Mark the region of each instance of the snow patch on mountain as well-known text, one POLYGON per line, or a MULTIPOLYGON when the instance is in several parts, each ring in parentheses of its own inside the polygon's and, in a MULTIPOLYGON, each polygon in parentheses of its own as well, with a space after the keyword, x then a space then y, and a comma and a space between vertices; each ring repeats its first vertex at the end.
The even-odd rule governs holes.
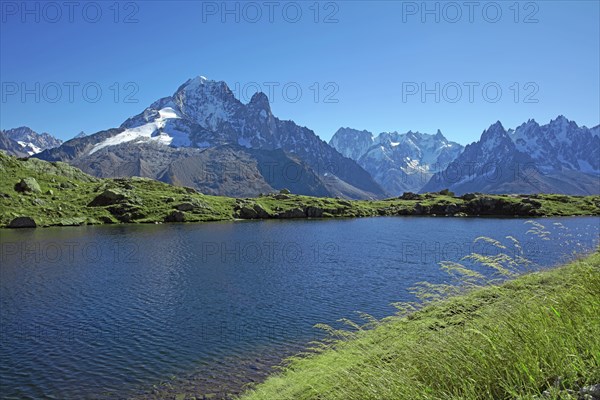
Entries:
POLYGON ((172 107, 166 107, 159 110, 154 121, 135 127, 126 130, 97 144, 89 151, 89 155, 93 154, 99 150, 109 146, 113 146, 139 139, 137 143, 141 143, 148 139, 165 145, 182 146, 189 146, 189 137, 186 132, 183 132, 176 129, 169 129, 168 132, 163 131, 171 120, 181 119, 180 113, 172 107))

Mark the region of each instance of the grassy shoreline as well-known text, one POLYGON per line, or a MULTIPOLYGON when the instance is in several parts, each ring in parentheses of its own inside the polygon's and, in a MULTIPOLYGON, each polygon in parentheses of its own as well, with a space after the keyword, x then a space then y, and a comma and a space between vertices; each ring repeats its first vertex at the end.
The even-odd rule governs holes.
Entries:
POLYGON ((238 219, 344 218, 417 215, 422 216, 488 216, 521 217, 600 215, 600 196, 530 195, 495 195, 473 194, 458 197, 446 192, 408 195, 382 200, 348 200, 336 198, 323 198, 281 193, 270 194, 254 198, 241 199, 204 195, 191 188, 174 186, 154 180, 142 178, 99 179, 61 162, 48 162, 36 159, 23 160, 0 153, 0 172, 3 176, 0 186, 0 227, 55 226, 74 226, 88 224, 230 221, 238 219), (20 224, 12 222, 21 216, 20 224))
POLYGON ((376 323, 374 329, 356 331, 328 344, 317 353, 300 355, 291 359, 282 370, 244 394, 242 400, 273 399, 520 399, 579 399, 581 387, 600 383, 600 251, 589 256, 553 269, 523 275, 500 285, 488 286, 442 300, 407 315, 390 317, 376 323))

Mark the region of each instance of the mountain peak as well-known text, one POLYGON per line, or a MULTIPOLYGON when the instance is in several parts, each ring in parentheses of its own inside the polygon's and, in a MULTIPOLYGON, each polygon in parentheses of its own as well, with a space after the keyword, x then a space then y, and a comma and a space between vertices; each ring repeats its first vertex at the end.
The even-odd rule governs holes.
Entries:
POLYGON ((435 135, 435 139, 440 140, 444 140, 446 139, 444 135, 442 133, 440 129, 438 129, 435 135))
POLYGON ((252 97, 249 103, 248 104, 249 107, 259 110, 264 110, 268 112, 270 112, 270 105, 269 100, 266 94, 262 92, 256 92, 252 97))

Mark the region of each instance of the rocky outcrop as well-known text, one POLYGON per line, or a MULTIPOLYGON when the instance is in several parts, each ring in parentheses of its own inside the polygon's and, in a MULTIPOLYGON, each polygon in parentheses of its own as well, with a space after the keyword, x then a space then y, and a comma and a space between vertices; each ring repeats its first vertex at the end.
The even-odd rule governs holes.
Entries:
POLYGON ((185 222, 185 215, 183 212, 179 211, 173 211, 167 215, 164 220, 164 222, 185 222))
POLYGON ((15 218, 9 223, 8 228, 35 228, 37 225, 33 218, 26 216, 23 216, 15 218))
POLYGON ((38 183, 35 178, 29 177, 25 177, 27 178, 22 178, 14 187, 15 191, 22 193, 28 192, 31 193, 41 193, 41 189, 39 184, 38 183))
POLYGON ((93 199, 88 205, 88 206, 92 207, 113 205, 121 202, 126 199, 126 195, 122 192, 115 189, 107 189, 93 199))

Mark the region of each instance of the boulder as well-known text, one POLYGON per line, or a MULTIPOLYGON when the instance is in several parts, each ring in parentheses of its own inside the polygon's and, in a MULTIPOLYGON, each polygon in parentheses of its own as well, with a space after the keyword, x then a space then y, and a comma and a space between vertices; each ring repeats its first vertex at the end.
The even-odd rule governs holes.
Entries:
POLYGON ((33 218, 26 216, 23 216, 15 218, 9 223, 8 228, 34 228, 37 226, 36 223, 33 218))
POLYGON ((288 195, 291 194, 290 190, 286 188, 284 188, 280 190, 279 193, 282 194, 288 195))
POLYGON ((462 200, 469 201, 474 199, 478 197, 477 196, 475 193, 466 193, 460 197, 462 200))
POLYGON ((399 199, 404 200, 417 200, 421 199, 421 195, 411 192, 404 192, 399 198, 399 199))
POLYGON ((122 201, 126 199, 126 195, 117 190, 111 189, 107 189, 93 199, 87 206, 93 207, 98 206, 104 206, 117 204, 122 201))
POLYGON ((587 395, 592 397, 594 399, 600 399, 600 384, 596 384, 594 385, 586 386, 581 388, 579 393, 583 396, 587 395))
POLYGON ((183 212, 179 211, 173 211, 165 217, 164 221, 167 222, 185 222, 185 215, 183 212))
POLYGON ((177 210, 182 211, 191 211, 196 207, 192 204, 190 203, 183 203, 176 206, 175 207, 177 210))
POLYGON ((455 195, 455 193, 450 191, 449 189, 444 189, 440 191, 439 190, 438 194, 447 196, 454 197, 455 195))
POLYGON ((69 182, 62 182, 59 186, 60 189, 72 189, 77 187, 77 185, 73 183, 69 182))
POLYGON ((275 216, 278 218, 288 219, 289 218, 302 218, 306 216, 305 212, 303 209, 299 208, 293 208, 279 213, 275 216))
POLYGON ((266 218, 270 218, 272 217, 270 213, 265 210, 261 205, 257 204, 256 203, 253 207, 254 211, 257 213, 258 217, 259 218, 263 219, 266 218))
POLYGON ((121 203, 108 207, 107 210, 116 218, 121 222, 127 223, 138 219, 142 219, 146 217, 142 209, 137 206, 133 204, 125 203, 121 203))
POLYGON ((534 200, 530 198, 525 198, 520 201, 523 203, 531 204, 534 208, 538 208, 542 207, 542 203, 540 201, 534 200))
POLYGON ((461 208, 456 204, 450 204, 445 207, 444 213, 448 215, 453 215, 461 210, 461 208))
POLYGON ((258 218, 258 214, 253 207, 247 206, 243 206, 238 210, 238 214, 239 218, 246 219, 254 219, 258 218))
POLYGON ((36 193, 41 193, 41 189, 39 184, 38 183, 35 179, 31 177, 21 179, 17 184, 15 184, 14 190, 21 193, 27 192, 36 193))
POLYGON ((82 217, 74 217, 70 218, 64 218, 60 219, 57 225, 62 226, 78 226, 83 225, 86 221, 86 219, 82 217))
POLYGON ((322 208, 315 206, 308 206, 305 211, 306 216, 312 218, 319 218, 323 217, 324 210, 322 208))
POLYGON ((279 200, 284 200, 289 199, 292 197, 286 194, 275 194, 273 197, 274 199, 279 200))
POLYGON ((418 204, 415 204, 412 214, 415 215, 425 215, 430 214, 430 210, 431 211, 429 206, 424 206, 420 203, 416 203, 418 204))

